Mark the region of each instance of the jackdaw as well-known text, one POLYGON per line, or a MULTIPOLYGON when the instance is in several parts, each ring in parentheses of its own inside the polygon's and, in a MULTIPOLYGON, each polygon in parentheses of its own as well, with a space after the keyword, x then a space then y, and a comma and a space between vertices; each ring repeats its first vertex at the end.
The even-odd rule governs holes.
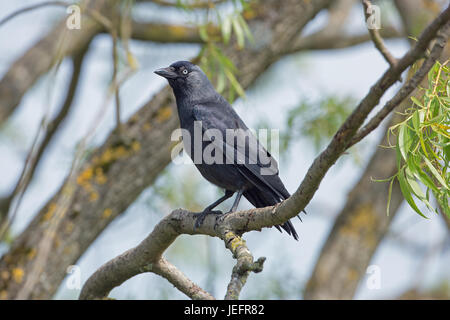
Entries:
MULTIPOLYGON (((154 72, 167 79, 173 90, 176 100, 181 129, 188 133, 188 137, 182 136, 185 149, 204 178, 215 185, 225 190, 224 196, 205 208, 197 217, 195 227, 200 227, 206 215, 213 213, 220 214, 223 212, 212 210, 237 192, 235 200, 229 212, 235 212, 242 195, 257 208, 275 205, 290 196, 278 175, 277 162, 252 133, 248 134, 249 130, 243 121, 226 100, 216 91, 206 75, 198 66, 187 61, 178 61, 166 68, 159 69, 154 72), (216 161, 206 161, 203 157, 203 152, 207 148, 212 149, 211 155, 216 161), (201 128, 200 137, 196 136, 196 127, 200 124, 201 128), (228 139, 230 130, 238 133, 228 139), (194 148, 200 144, 200 151, 194 148), (198 151, 201 155, 199 162, 198 151)), ((291 221, 275 227, 281 231, 280 227, 297 240, 298 236, 291 221)))

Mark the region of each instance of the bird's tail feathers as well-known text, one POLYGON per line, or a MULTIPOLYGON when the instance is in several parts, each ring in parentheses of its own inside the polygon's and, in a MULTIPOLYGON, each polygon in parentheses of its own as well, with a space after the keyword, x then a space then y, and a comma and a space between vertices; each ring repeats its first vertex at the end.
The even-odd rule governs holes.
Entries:
MULTIPOLYGON (((257 208, 260 208, 273 205, 281 201, 280 199, 276 199, 272 194, 267 192, 262 192, 260 189, 252 188, 245 191, 243 195, 257 208)), ((281 232, 283 231, 280 229, 283 229, 296 240, 299 239, 298 235, 291 221, 290 220, 285 223, 281 225, 274 226, 281 232)))

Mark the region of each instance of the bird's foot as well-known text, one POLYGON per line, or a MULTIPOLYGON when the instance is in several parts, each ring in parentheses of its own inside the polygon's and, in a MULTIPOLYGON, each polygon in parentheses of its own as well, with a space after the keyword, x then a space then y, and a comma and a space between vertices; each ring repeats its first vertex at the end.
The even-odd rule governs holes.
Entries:
POLYGON ((235 211, 229 211, 224 213, 223 213, 219 216, 216 218, 216 225, 220 222, 222 222, 225 217, 231 213, 235 211))
POLYGON ((222 215, 223 213, 222 211, 218 210, 205 210, 202 212, 194 214, 196 215, 196 218, 194 226, 194 230, 195 230, 200 227, 203 223, 206 216, 210 214, 222 215))

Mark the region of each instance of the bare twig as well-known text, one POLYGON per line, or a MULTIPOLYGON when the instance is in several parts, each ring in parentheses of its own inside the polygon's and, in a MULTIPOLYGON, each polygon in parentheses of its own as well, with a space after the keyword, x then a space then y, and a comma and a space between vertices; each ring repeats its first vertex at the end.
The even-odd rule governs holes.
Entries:
POLYGON ((165 259, 161 257, 157 262, 153 264, 148 266, 148 270, 163 277, 169 281, 173 285, 182 292, 192 299, 197 300, 213 300, 215 299, 211 294, 204 290, 193 282, 188 278, 179 270, 173 265, 165 259))
MULTIPOLYGON (((367 27, 372 40, 375 46, 380 52, 384 58, 391 66, 395 66, 396 62, 397 64, 397 59, 393 56, 387 48, 378 30, 379 29, 367 27)), ((372 9, 372 5, 370 0, 362 0, 366 20, 369 19, 372 12, 371 7, 372 9)))
POLYGON ((61 1, 47 1, 45 2, 44 2, 29 6, 18 10, 10 14, 1 20, 0 21, 0 27, 7 22, 21 14, 37 9, 49 6, 67 7, 71 4, 61 1))
POLYGON ((116 126, 117 133, 120 135, 121 133, 121 119, 120 114, 121 110, 120 105, 120 88, 118 84, 118 67, 119 63, 118 54, 118 31, 116 30, 120 28, 120 17, 119 13, 115 13, 114 18, 115 26, 118 27, 111 30, 112 44, 113 70, 112 84, 113 84, 115 99, 116 126))
MULTIPOLYGON (((78 84, 83 60, 88 47, 85 47, 71 59, 72 61, 72 75, 66 96, 62 106, 61 107, 59 112, 53 120, 46 125, 46 133, 37 150, 33 155, 31 160, 31 151, 25 162, 24 169, 16 184, 16 185, 11 193, 4 201, 1 206, 0 211, 6 215, 9 211, 12 202, 20 190, 24 190, 20 194, 24 194, 30 182, 33 178, 36 170, 42 158, 42 156, 47 148, 57 130, 68 114, 73 102, 78 84)), ((13 216, 10 220, 7 227, 6 225, 2 230, 7 230, 9 225, 13 221, 13 216)), ((0 240, 3 236, 2 231, 0 231, 0 240)), ((30 150, 34 150, 33 146, 30 150)))
MULTIPOLYGON (((286 50, 285 54, 289 54, 307 50, 325 50, 346 48, 364 43, 372 40, 369 34, 365 33, 353 35, 348 35, 342 32, 330 33, 324 33, 318 32, 308 36, 302 37, 298 39, 286 50)), ((387 27, 381 30, 381 33, 385 38, 394 39, 402 38, 404 35, 398 31, 393 27, 387 27)))
POLYGON ((440 33, 437 38, 436 43, 428 57, 413 77, 409 79, 407 83, 401 88, 393 98, 389 100, 381 110, 362 128, 358 132, 353 138, 349 146, 349 147, 357 143, 378 127, 379 125, 393 110, 397 106, 414 91, 440 56, 446 44, 449 32, 448 27, 440 33))

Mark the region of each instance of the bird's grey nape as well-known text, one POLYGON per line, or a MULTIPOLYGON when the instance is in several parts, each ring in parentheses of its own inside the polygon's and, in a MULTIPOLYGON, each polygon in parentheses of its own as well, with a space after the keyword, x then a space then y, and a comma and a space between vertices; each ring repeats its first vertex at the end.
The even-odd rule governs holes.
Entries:
POLYGON ((172 79, 168 79, 170 84, 174 91, 175 95, 188 97, 191 99, 198 101, 202 101, 209 98, 213 98, 218 95, 213 85, 206 75, 200 67, 196 65, 192 65, 191 70, 188 75, 184 78, 172 79))

